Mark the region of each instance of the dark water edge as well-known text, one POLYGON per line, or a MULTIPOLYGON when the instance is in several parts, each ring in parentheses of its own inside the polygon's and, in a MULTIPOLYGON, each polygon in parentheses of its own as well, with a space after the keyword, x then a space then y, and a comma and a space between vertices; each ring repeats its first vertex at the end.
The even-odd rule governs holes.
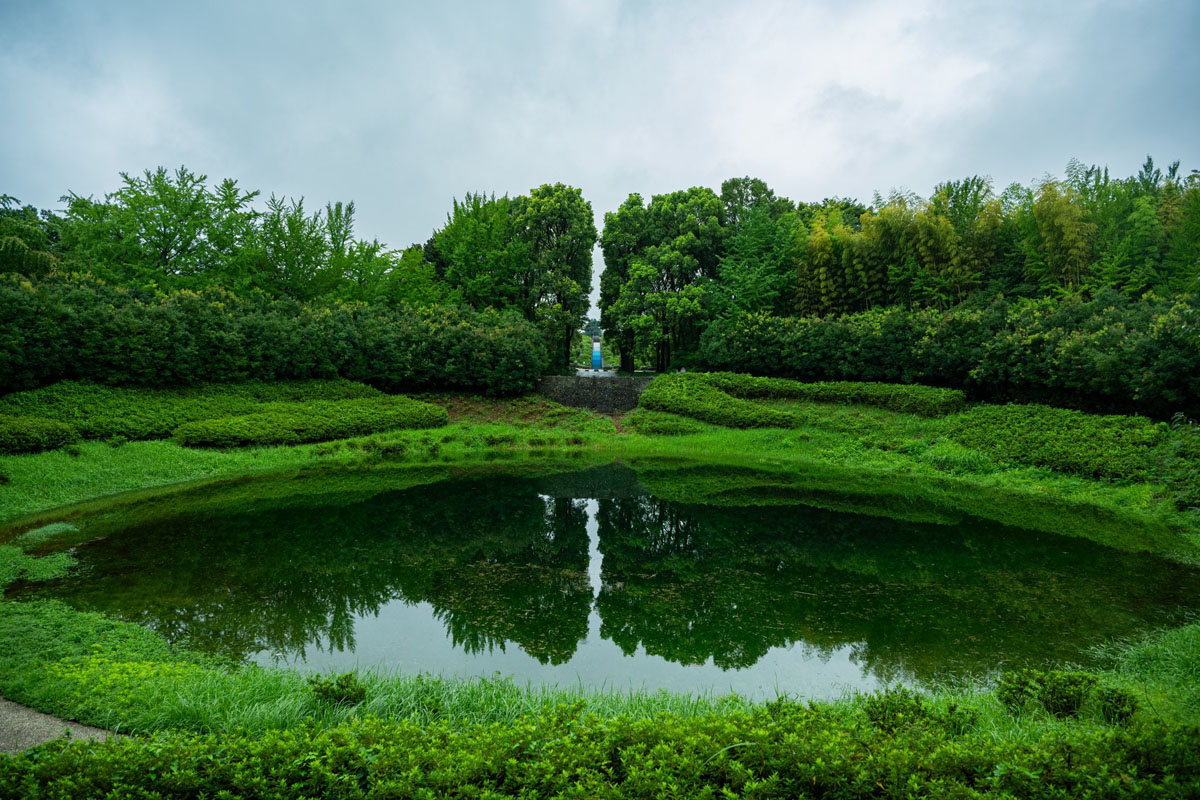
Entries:
POLYGON ((516 474, 497 467, 482 474, 437 468, 385 474, 365 472, 258 482, 72 521, 77 568, 66 580, 14 587, 13 597, 53 597, 145 625, 199 650, 237 658, 323 670, 370 667, 461 676, 504 674, 529 682, 616 688, 734 691, 758 697, 782 691, 819 698, 896 681, 920 684, 979 677, 1008 664, 1092 663, 1089 646, 1185 621, 1200 607, 1200 570, 1145 553, 1122 551, 1087 539, 1028 530, 963 514, 913 498, 812 481, 800 486, 757 471, 661 465, 636 470, 617 465, 577 471, 516 474))

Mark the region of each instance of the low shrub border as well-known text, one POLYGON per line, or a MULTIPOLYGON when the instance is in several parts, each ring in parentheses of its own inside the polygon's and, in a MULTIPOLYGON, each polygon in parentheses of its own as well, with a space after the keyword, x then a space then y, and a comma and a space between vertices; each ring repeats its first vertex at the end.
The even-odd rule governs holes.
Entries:
POLYGON ((676 373, 663 375, 654 379, 640 396, 639 406, 651 410, 671 413, 730 428, 795 427, 799 421, 795 415, 746 400, 733 397, 710 383, 703 374, 676 373))
POLYGON ((1035 405, 981 405, 945 420, 945 431, 952 439, 999 461, 1022 465, 1045 467, 1063 473, 1094 477, 1147 480, 1154 465, 1156 449, 1166 441, 1168 426, 1138 416, 1094 415, 1072 410, 1035 405))
POLYGON ((831 403, 857 403, 899 412, 913 413, 925 416, 942 416, 960 410, 966 402, 964 393, 959 390, 909 384, 840 381, 807 383, 781 378, 764 378, 740 373, 704 373, 705 380, 737 398, 782 398, 831 403))
POLYGON ((256 412, 266 403, 281 402, 324 401, 386 397, 382 392, 364 384, 342 379, 311 380, 210 384, 168 389, 113 387, 88 382, 66 381, 34 390, 13 393, 0 398, 0 413, 27 414, 32 413, 72 425, 84 439, 106 439, 118 436, 131 440, 167 438, 176 427, 186 422, 256 412))
POLYGON ((233 447, 255 445, 297 444, 333 440, 399 429, 437 428, 448 424, 449 419, 446 409, 408 398, 396 396, 374 399, 314 402, 290 404, 272 404, 256 413, 189 422, 177 427, 173 438, 182 445, 196 447, 233 447))
POLYGON ((65 423, 39 417, 0 415, 0 454, 33 453, 57 449, 62 446, 77 443, 81 439, 75 428, 65 423))

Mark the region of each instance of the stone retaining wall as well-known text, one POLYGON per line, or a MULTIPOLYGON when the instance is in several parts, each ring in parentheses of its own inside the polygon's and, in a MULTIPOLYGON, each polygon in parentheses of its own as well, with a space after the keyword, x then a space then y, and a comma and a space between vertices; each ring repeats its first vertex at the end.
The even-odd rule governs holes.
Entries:
POLYGON ((603 413, 623 413, 636 407, 641 393, 654 377, 614 376, 597 377, 587 376, 548 376, 541 379, 538 390, 541 394, 552 400, 571 407, 586 408, 603 413))

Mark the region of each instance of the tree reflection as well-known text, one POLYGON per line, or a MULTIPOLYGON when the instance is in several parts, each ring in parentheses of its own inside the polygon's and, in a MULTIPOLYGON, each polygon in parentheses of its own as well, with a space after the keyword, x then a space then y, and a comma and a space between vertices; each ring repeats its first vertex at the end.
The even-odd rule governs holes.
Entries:
MULTIPOLYGON (((832 510, 788 499, 790 488, 744 470, 724 481, 710 469, 656 472, 654 486, 669 487, 670 502, 643 493, 627 471, 589 472, 577 483, 599 497, 595 522, 602 556, 601 587, 594 601, 602 635, 630 657, 641 651, 684 665, 711 662, 725 669, 749 669, 774 648, 795 646, 820 657, 848 647, 861 667, 880 678, 927 679, 989 671, 1001 663, 1079 660, 1087 644, 1172 623, 1200 602, 1200 572, 1147 555, 1124 553, 1081 539, 1034 533, 968 518, 949 525, 910 503, 893 504, 906 521, 882 516, 887 504, 870 505, 873 516, 832 510), (686 501, 691 496, 709 499, 719 492, 724 506, 686 501)), ((570 498, 572 482, 490 477, 485 481, 447 481, 325 506, 254 505, 253 497, 132 526, 78 547, 79 570, 66 580, 23 589, 134 620, 199 649, 240 657, 264 651, 302 657, 308 648, 355 649, 355 623, 391 602, 429 603, 454 645, 471 654, 515 645, 543 664, 565 664, 587 636, 594 595, 588 579, 589 546, 585 500, 570 498)))

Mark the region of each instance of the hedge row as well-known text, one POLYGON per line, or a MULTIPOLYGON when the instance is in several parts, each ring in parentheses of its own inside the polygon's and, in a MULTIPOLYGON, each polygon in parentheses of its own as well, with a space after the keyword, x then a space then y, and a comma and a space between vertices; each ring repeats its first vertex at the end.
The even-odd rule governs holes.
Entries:
POLYGON ((13 275, 0 277, 0 392, 32 388, 67 379, 88 380, 104 384, 163 387, 212 382, 344 377, 394 392, 444 388, 499 394, 530 392, 546 364, 541 332, 517 313, 475 312, 445 307, 400 310, 384 304, 309 304, 265 296, 238 297, 218 289, 166 293, 111 287, 87 277, 50 277, 35 283, 13 275))
POLYGON ((79 441, 80 435, 72 426, 54 420, 30 416, 15 416, 0 414, 0 454, 9 454, 32 453, 55 449, 79 441))
POLYGON ((117 436, 137 440, 168 437, 180 425, 190 421, 251 413, 260 410, 263 403, 310 401, 326 401, 385 397, 379 390, 345 379, 270 382, 256 381, 228 384, 202 385, 172 389, 151 389, 106 386, 93 383, 66 381, 38 389, 10 394, 0 398, 0 414, 33 414, 71 425, 86 439, 104 439, 117 436))
POLYGON ((702 424, 693 419, 675 414, 658 411, 653 411, 640 407, 635 409, 625 417, 624 421, 638 433, 646 435, 681 435, 701 432, 705 429, 702 424))
POLYGON ((889 308, 842 316, 790 318, 753 314, 715 321, 702 335, 697 360, 702 368, 812 381, 843 380, 915 383, 962 389, 977 400, 1029 402, 1121 413, 1136 412, 1167 420, 1177 411, 1200 417, 1200 296, 1131 299, 1104 291, 1090 301, 1041 299, 1010 302, 1000 297, 985 307, 962 307, 948 311, 889 308))
POLYGON ((1093 415, 1071 410, 1035 405, 981 405, 946 420, 944 430, 952 438, 965 446, 986 454, 998 461, 1022 465, 1046 467, 1060 472, 1085 476, 1145 480, 1150 477, 1155 466, 1157 449, 1168 436, 1168 426, 1138 416, 1093 415))
POLYGON ((256 413, 189 422, 177 427, 173 436, 181 445, 197 447, 230 447, 256 445, 289 445, 338 439, 397 429, 432 428, 448 424, 449 418, 445 409, 431 404, 397 396, 372 399, 268 404, 256 413))
POLYGON ((705 380, 737 398, 788 398, 819 402, 848 404, 855 403, 926 416, 942 416, 960 410, 965 403, 965 394, 960 390, 914 385, 848 381, 804 383, 788 379, 756 377, 750 375, 724 372, 705 374, 705 380))
POLYGON ((447 724, 361 720, 323 731, 312 728, 275 731, 260 737, 245 734, 165 735, 100 743, 58 741, 28 753, 0 759, 0 796, 62 798, 156 797, 357 798, 411 797, 640 798, 799 798, 810 797, 1047 798, 1092 797, 1185 798, 1200 794, 1200 729, 1157 723, 1120 727, 1066 723, 1013 740, 973 731, 968 713, 943 711, 944 720, 904 714, 847 715, 824 706, 777 702, 749 711, 691 718, 667 716, 638 720, 582 716, 569 706, 510 724, 455 730, 447 724))
POLYGON ((799 422, 795 415, 732 396, 709 382, 704 375, 691 373, 674 373, 657 376, 643 391, 639 400, 640 407, 654 411, 666 412, 730 428, 795 427, 799 422))

